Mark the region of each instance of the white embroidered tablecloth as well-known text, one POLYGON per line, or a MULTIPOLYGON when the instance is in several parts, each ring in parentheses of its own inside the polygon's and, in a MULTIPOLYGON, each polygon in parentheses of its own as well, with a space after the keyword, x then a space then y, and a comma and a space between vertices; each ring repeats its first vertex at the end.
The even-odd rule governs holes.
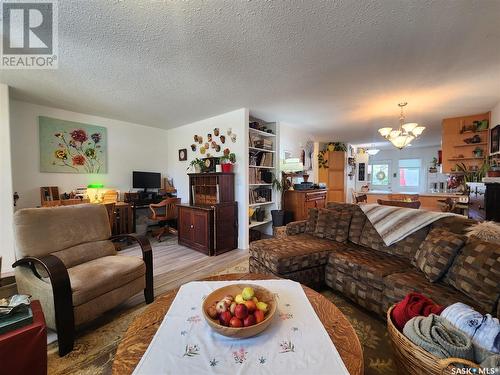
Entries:
POLYGON ((288 375, 301 374, 331 374, 340 375, 348 372, 339 354, 305 294, 300 284, 289 280, 239 280, 235 281, 192 282, 182 286, 176 296, 169 310, 144 355, 134 371, 134 374, 232 374, 284 374, 288 375), (275 319, 265 331, 255 337, 244 339, 231 339, 215 333, 207 324, 202 314, 201 308, 203 299, 214 290, 232 283, 243 284, 257 284, 275 293, 277 304, 275 319))

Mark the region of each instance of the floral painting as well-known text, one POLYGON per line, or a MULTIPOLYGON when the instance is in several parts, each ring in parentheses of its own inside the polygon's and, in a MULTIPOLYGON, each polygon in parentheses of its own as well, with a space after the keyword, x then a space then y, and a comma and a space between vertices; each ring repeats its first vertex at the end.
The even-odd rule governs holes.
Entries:
POLYGON ((107 172, 107 135, 106 128, 98 126, 63 120, 40 116, 39 121, 40 163, 40 172, 47 172, 98 174, 107 172))

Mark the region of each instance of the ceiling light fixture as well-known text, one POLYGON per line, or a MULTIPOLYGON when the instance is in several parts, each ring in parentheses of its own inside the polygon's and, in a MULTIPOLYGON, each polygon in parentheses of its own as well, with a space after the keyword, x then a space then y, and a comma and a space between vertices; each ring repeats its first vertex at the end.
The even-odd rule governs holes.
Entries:
POLYGON ((379 154, 377 153, 381 150, 373 148, 371 149, 367 149, 366 152, 368 155, 373 156, 377 154, 379 154))
POLYGON ((400 124, 398 129, 394 129, 390 127, 386 127, 378 129, 379 134, 391 142, 397 149, 402 149, 415 139, 420 136, 425 129, 425 126, 420 126, 416 123, 405 123, 405 119, 403 109, 408 103, 406 102, 397 104, 400 108, 400 124))

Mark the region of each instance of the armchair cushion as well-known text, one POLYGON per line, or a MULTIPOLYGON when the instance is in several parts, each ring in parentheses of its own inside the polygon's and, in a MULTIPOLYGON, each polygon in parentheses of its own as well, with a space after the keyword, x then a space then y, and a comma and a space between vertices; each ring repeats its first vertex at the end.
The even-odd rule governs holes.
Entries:
POLYGON ((116 255, 118 256, 107 256, 89 261, 68 269, 69 276, 73 295, 73 305, 77 306, 89 301, 144 276, 146 269, 143 260, 137 257, 116 255))
POLYGON ((16 239, 16 250, 18 259, 28 256, 41 256, 67 249, 81 244, 109 239, 111 234, 108 215, 105 205, 87 204, 80 205, 44 208, 30 208, 17 211, 14 216, 16 239))
POLYGON ((57 256, 64 264, 67 269, 83 263, 102 257, 107 256, 116 255, 117 251, 113 243, 108 240, 103 240, 101 241, 90 242, 77 245, 67 249, 62 250, 52 253, 52 255, 57 256))

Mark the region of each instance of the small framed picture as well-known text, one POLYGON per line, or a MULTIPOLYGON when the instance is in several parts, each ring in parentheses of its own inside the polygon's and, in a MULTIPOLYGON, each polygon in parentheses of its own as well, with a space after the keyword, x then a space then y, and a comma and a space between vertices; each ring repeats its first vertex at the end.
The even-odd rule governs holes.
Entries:
POLYGON ((186 161, 187 159, 187 149, 181 149, 178 151, 179 161, 186 161))
POLYGON ((491 128, 490 141, 490 154, 496 154, 500 153, 500 125, 496 125, 492 130, 491 128))

